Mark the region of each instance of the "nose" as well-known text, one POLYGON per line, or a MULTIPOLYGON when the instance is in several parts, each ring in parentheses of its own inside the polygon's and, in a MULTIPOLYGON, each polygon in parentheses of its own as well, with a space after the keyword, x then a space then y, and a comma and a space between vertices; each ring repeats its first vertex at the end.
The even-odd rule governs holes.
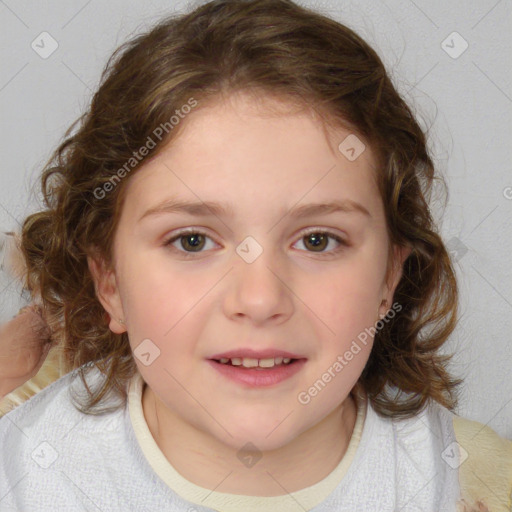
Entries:
POLYGON ((233 320, 249 322, 255 325, 263 325, 269 322, 276 324, 284 323, 293 314, 294 306, 292 287, 290 280, 289 273, 282 269, 278 269, 276 260, 264 251, 254 262, 248 263, 240 258, 236 261, 230 279, 224 302, 224 311, 227 317, 233 320))

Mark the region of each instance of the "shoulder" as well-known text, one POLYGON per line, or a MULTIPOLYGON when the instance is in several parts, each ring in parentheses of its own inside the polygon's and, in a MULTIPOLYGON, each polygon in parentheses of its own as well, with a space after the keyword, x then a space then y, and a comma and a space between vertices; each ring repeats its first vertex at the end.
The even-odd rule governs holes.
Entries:
POLYGON ((399 436, 398 446, 414 456, 423 469, 427 467, 433 450, 438 464, 432 464, 432 471, 437 471, 454 492, 456 487, 463 505, 458 509, 467 512, 479 511, 500 512, 512 512, 512 441, 499 436, 493 429, 481 423, 460 417, 436 402, 432 402, 412 419, 394 421, 395 431, 399 436))
POLYGON ((20 424, 26 424, 29 429, 34 428, 34 420, 41 424, 49 419, 59 410, 62 413, 60 419, 65 419, 69 409, 65 395, 70 386, 72 381, 76 378, 76 371, 67 374, 61 377, 46 387, 39 390, 37 394, 33 395, 24 402, 12 409, 0 418, 0 439, 14 435, 23 435, 22 429, 16 427, 20 424))
MULTIPOLYGON (((106 486, 119 469, 118 465, 125 467, 133 467, 126 439, 125 411, 123 406, 104 414, 85 414, 76 407, 76 400, 87 395, 78 371, 74 370, 51 384, 22 404, 0 418, 0 508, 10 506, 14 510, 77 510, 82 494, 76 493, 77 487, 90 496, 102 500, 102 488, 97 488, 95 483, 99 478, 106 486)), ((94 367, 85 376, 89 388, 96 386, 102 374, 94 367)), ((123 405, 108 397, 105 401, 108 406, 123 405)))
MULTIPOLYGON (((85 414, 78 409, 76 404, 86 398, 88 394, 80 375, 81 371, 84 372, 87 388, 94 389, 103 383, 105 376, 93 365, 87 364, 62 376, 61 376, 19 405, 0 417, 0 438, 10 435, 23 435, 22 429, 16 427, 26 426, 26 433, 42 428, 59 430, 65 428, 65 424, 70 423, 77 419, 81 420, 92 425, 96 423, 101 415, 85 414)), ((124 403, 109 393, 102 400, 103 405, 112 409, 121 408, 124 403)))
POLYGON ((20 405, 16 407, 0 418, 0 495, 7 494, 9 499, 17 499, 11 490, 14 486, 15 482, 23 476, 22 484, 27 482, 31 479, 25 477, 29 473, 33 472, 33 468, 47 468, 51 466, 59 453, 58 439, 62 437, 73 422, 77 420, 78 413, 66 399, 66 392, 75 376, 73 372, 60 378, 20 405))
POLYGON ((454 429, 460 453, 460 462, 459 475, 462 497, 469 503, 480 501, 485 504, 490 511, 496 512, 512 510, 512 441, 499 436, 493 429, 479 422, 467 419, 454 415, 453 420, 454 429))
MULTIPOLYGON (((41 446, 49 450, 60 444, 66 439, 75 440, 92 436, 109 429, 107 423, 118 422, 122 421, 119 414, 101 415, 95 416, 82 413, 76 406, 76 399, 85 398, 86 392, 77 369, 63 376, 43 389, 23 403, 0 418, 0 474, 9 471, 20 470, 41 452, 41 446)), ((95 368, 90 368, 86 376, 87 385, 91 387, 98 383, 101 376, 100 372, 95 368)))

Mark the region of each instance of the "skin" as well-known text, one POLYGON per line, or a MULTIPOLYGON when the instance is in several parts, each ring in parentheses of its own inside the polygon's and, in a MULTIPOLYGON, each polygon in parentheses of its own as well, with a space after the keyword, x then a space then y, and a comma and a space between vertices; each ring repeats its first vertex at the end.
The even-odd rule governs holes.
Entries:
POLYGON ((49 343, 43 344, 44 339, 40 335, 44 332, 46 325, 38 313, 33 308, 29 307, 24 309, 10 321, 0 326, 0 398, 2 398, 22 385, 36 375, 44 362, 51 346, 49 343))
POLYGON ((148 367, 135 359, 146 384, 141 404, 150 430, 162 452, 181 475, 196 484, 219 492, 273 497, 318 483, 336 467, 345 453, 355 424, 356 408, 351 393, 370 355, 371 340, 333 380, 305 406, 298 402, 297 395, 308 388, 349 348, 353 339, 387 312, 381 301, 391 303, 407 250, 395 248, 391 274, 387 274, 389 247, 382 202, 374 180, 374 157, 369 147, 352 163, 336 147, 350 132, 340 129, 327 135, 318 121, 302 112, 268 115, 264 105, 287 106, 269 99, 262 102, 241 92, 197 110, 186 118, 183 131, 167 148, 130 178, 118 229, 115 235, 112 269, 95 259, 89 258, 99 297, 111 317, 110 329, 118 334, 127 330, 132 350, 149 338, 161 353, 148 367), (207 359, 218 353, 242 347, 283 349, 308 358, 300 373, 270 388, 252 389, 230 381, 211 367, 207 359), (183 213, 163 213, 138 220, 147 210, 170 198, 230 203, 234 217, 194 216, 183 213), (297 205, 350 198, 364 206, 370 214, 340 212, 296 219, 284 214, 297 205), (181 229, 194 227, 208 236, 200 253, 190 250, 190 238, 178 238, 168 247, 164 243, 181 229), (249 235, 263 248, 263 253, 250 265, 237 254, 236 247, 249 235), (349 244, 344 246, 332 239, 317 253, 304 232, 311 229, 340 236, 349 244), (243 465, 236 452, 249 441, 261 452, 262 459, 250 469, 243 465))
MULTIPOLYGON (((0 398, 2 398, 22 385, 36 375, 44 362, 51 345, 45 342, 47 338, 41 335, 47 333, 46 324, 37 311, 36 306, 29 306, 21 309, 15 317, 0 326, 0 398)), ((15 279, 22 282, 25 271, 23 259, 16 236, 7 236, 15 234, 8 233, 3 237, 1 251, 3 252, 2 269, 15 279)))

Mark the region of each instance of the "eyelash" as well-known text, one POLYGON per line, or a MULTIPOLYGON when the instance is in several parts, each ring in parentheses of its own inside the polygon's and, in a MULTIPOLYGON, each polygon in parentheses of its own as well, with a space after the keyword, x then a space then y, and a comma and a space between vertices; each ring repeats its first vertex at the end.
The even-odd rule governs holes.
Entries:
MULTIPOLYGON (((331 251, 314 253, 314 251, 304 251, 306 252, 310 252, 326 258, 336 254, 350 245, 342 238, 338 235, 332 232, 316 228, 303 232, 299 238, 300 241, 305 237, 311 234, 321 234, 326 235, 340 244, 340 247, 331 251)), ((174 235, 163 243, 164 247, 171 247, 172 243, 187 235, 195 234, 202 235, 212 240, 214 240, 206 233, 198 229, 191 228, 186 230, 183 230, 174 235)), ((196 255, 206 251, 190 252, 175 248, 172 248, 183 254, 184 258, 192 258, 196 255)))

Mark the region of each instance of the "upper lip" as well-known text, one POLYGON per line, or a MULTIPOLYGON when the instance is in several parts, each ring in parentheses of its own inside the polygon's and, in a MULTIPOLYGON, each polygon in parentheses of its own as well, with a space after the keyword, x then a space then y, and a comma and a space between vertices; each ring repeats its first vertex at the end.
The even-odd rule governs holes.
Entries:
POLYGON ((240 348, 213 355, 210 359, 219 360, 223 358, 231 359, 234 358, 241 358, 266 359, 280 357, 294 359, 301 359, 305 357, 286 351, 274 349, 256 350, 248 348, 240 348))

